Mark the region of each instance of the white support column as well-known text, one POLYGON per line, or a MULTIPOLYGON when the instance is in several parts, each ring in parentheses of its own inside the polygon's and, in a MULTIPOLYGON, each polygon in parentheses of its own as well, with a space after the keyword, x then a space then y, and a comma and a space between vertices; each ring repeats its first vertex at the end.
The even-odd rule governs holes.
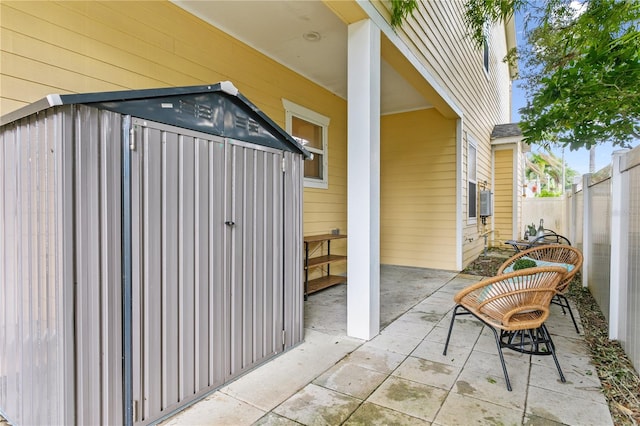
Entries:
POLYGON ((380 59, 380 31, 371 20, 364 20, 350 25, 348 31, 348 235, 347 334, 349 336, 368 340, 379 334, 380 320, 380 59))
POLYGON ((589 186, 591 182, 591 174, 584 174, 583 179, 583 227, 582 232, 584 237, 582 238, 583 244, 582 250, 583 254, 582 277, 582 286, 586 288, 589 284, 590 266, 590 247, 592 238, 592 231, 593 227, 591 221, 591 195, 589 186))
POLYGON ((609 330, 609 338, 619 340, 625 336, 627 323, 626 312, 628 258, 629 206, 629 184, 628 173, 622 173, 621 163, 628 150, 618 150, 613 153, 612 163, 611 194, 611 232, 610 275, 609 330))
POLYGON ((456 240, 456 270, 463 270, 463 223, 464 219, 462 205, 463 193, 462 189, 463 175, 463 119, 459 117, 456 121, 456 240))

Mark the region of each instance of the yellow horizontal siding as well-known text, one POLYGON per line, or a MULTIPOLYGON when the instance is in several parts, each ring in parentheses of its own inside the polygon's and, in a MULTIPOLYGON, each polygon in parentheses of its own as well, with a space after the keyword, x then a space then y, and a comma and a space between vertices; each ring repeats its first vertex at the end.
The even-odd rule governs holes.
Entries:
POLYGON ((495 208, 494 221, 494 244, 501 245, 506 240, 512 238, 514 217, 513 219, 513 196, 514 192, 513 181, 513 175, 514 165, 513 163, 514 153, 513 149, 501 149, 494 152, 494 167, 495 171, 494 192, 494 204, 495 208))
POLYGON ((445 119, 435 108, 413 112, 384 116, 381 123, 381 263, 448 269, 455 269, 455 240, 456 218, 455 211, 456 129, 455 120, 445 119))
MULTIPOLYGON (((24 93, 30 91, 37 93, 41 93, 43 95, 37 95, 36 100, 47 94, 56 92, 55 88, 36 82, 31 82, 23 79, 5 75, 0 75, 0 91, 1 97, 0 102, 0 113, 1 115, 17 109, 24 106, 25 102, 20 100, 24 93)), ((2 72, 2 66, 0 66, 0 72, 2 72)))

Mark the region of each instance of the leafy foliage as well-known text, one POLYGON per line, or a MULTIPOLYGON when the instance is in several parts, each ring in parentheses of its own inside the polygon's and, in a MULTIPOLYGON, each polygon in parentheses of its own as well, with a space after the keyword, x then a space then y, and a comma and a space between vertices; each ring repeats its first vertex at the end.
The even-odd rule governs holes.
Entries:
POLYGON ((513 269, 515 271, 529 268, 536 267, 537 263, 533 260, 531 259, 521 258, 516 260, 514 264, 513 269))
POLYGON ((539 181, 541 186, 539 196, 550 196, 552 197, 561 195, 564 191, 571 188, 571 184, 575 176, 579 176, 579 173, 565 164, 564 173, 564 188, 562 188, 563 176, 563 160, 555 155, 547 149, 546 151, 528 153, 525 159, 525 174, 527 179, 533 181, 539 181))
POLYGON ((528 105, 521 110, 521 126, 525 141, 529 143, 553 143, 573 149, 586 148, 607 141, 620 146, 627 146, 633 138, 640 138, 640 2, 632 0, 592 0, 587 3, 565 0, 550 0, 546 2, 525 2, 521 0, 466 0, 467 20, 471 37, 476 41, 484 22, 497 22, 511 16, 516 10, 527 10, 527 24, 525 31, 530 49, 509 56, 518 58, 524 64, 522 76, 526 82, 528 105), (479 8, 472 15, 470 8, 479 8), (533 29, 528 28, 533 21, 533 29))
POLYGON ((576 11, 569 5, 559 5, 554 16, 544 20, 528 37, 532 51, 529 75, 524 75, 528 82, 528 94, 531 101, 522 111, 522 128, 526 141, 554 141, 574 149, 584 146, 588 148, 602 141, 609 141, 617 145, 626 145, 632 136, 640 135, 640 32, 637 27, 640 16, 640 3, 608 0, 592 0, 580 16, 575 17, 576 11))
POLYGON ((512 18, 515 12, 521 9, 526 5, 526 1, 522 0, 467 0, 465 4, 465 22, 469 31, 469 35, 474 44, 478 49, 482 48, 486 40, 486 27, 491 24, 503 21, 505 22, 512 18))
POLYGON ((417 5, 417 0, 391 0, 391 26, 394 28, 398 27, 402 22, 408 16, 416 9, 417 5))

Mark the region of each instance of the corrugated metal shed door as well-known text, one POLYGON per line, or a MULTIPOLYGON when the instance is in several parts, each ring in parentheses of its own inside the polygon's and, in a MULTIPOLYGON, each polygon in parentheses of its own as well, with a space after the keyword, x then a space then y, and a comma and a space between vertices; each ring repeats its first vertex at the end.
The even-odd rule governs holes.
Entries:
POLYGON ((282 241, 283 237, 282 190, 282 156, 280 152, 256 148, 252 145, 233 142, 228 145, 228 189, 227 194, 229 242, 230 322, 228 341, 230 345, 228 372, 229 376, 237 375, 262 360, 283 350, 283 286, 274 283, 283 283, 282 241))
POLYGON ((280 151, 150 122, 133 119, 135 149, 131 152, 132 212, 133 392, 135 423, 149 423, 226 382, 230 378, 283 350, 283 250, 282 155, 280 151))

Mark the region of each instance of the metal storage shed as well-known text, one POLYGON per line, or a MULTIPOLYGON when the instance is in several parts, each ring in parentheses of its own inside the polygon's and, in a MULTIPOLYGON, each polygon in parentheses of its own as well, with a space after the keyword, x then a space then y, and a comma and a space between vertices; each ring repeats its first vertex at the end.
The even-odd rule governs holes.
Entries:
POLYGON ((243 372, 302 341, 303 334, 302 249, 302 162, 308 154, 299 144, 226 81, 215 85, 89 94, 51 96, 0 118, 0 411, 13 424, 145 424, 157 420, 213 390, 243 372))

